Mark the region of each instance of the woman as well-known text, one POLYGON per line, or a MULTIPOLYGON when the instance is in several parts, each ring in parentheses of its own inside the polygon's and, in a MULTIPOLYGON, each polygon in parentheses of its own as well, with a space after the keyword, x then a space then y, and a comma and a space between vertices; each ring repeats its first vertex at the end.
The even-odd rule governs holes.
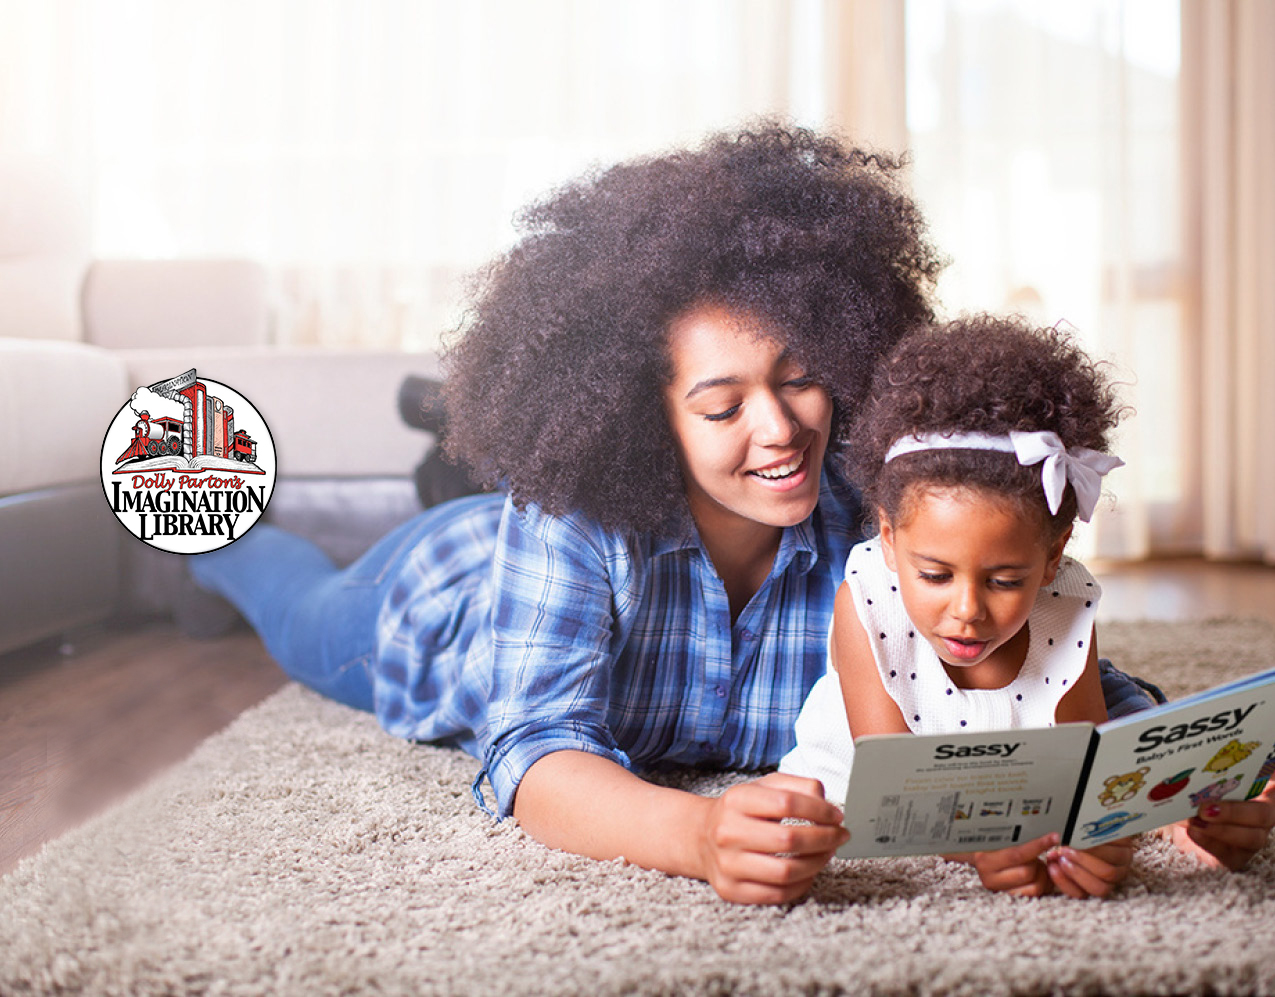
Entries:
MULTIPOLYGON (((427 510, 342 572, 306 542, 261 525, 230 547, 194 560, 195 578, 239 607, 292 677, 353 706, 375 711, 384 728, 402 737, 459 745, 483 761, 474 792, 489 781, 499 816, 513 814, 531 835, 554 847, 704 879, 730 901, 774 903, 799 897, 845 837, 838 811, 814 780, 770 773, 710 799, 645 781, 636 773, 669 763, 763 770, 788 751, 803 698, 821 672, 838 569, 860 532, 858 500, 825 466, 879 356, 909 329, 929 319, 932 284, 940 268, 915 207, 895 181, 898 164, 805 131, 771 126, 715 138, 696 149, 625 163, 566 186, 523 215, 524 237, 481 275, 470 316, 446 355, 449 450, 505 494, 467 497, 427 510)), ((1112 671, 1107 691, 1112 712, 1147 701, 1132 681, 1112 671)))

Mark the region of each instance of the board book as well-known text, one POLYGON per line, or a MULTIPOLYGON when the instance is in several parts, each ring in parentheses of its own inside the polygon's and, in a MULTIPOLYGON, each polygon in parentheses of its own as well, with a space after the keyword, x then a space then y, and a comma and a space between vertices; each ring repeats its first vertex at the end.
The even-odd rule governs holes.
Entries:
POLYGON ((856 858, 955 853, 1001 848, 1058 831, 1064 844, 1086 848, 1189 818, 1210 801, 1255 798, 1275 771, 1275 669, 1102 724, 1070 723, 1050 727, 935 735, 892 734, 857 737, 844 810, 850 840, 837 851, 840 857, 856 858))

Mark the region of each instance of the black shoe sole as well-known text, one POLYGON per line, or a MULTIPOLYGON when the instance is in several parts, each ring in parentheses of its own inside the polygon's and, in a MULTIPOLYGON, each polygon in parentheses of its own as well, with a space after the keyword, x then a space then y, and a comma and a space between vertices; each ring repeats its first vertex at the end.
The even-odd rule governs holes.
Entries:
POLYGON ((400 385, 397 402, 400 416, 407 425, 440 436, 446 423, 442 397, 442 382, 416 375, 408 375, 400 385))

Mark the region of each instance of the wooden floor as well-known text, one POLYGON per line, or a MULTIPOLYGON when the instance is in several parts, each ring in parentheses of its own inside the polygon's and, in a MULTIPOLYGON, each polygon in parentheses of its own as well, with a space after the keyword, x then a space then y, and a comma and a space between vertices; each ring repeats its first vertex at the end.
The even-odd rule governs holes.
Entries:
POLYGON ((1135 564, 1108 564, 1090 561, 1085 564, 1099 578, 1103 591, 1098 620, 1184 620, 1226 617, 1263 619, 1275 626, 1275 567, 1258 564, 1217 564, 1196 560, 1139 562, 1135 564))
MULTIPOLYGON (((181 760, 201 741, 280 687, 286 681, 256 638, 244 629, 212 642, 187 639, 167 623, 151 623, 124 628, 100 627, 0 657, 0 875, 48 841, 164 768, 181 760)), ((1119 566, 1090 564, 1104 586, 1100 620, 1166 619, 1175 620, 1232 616, 1262 618, 1275 625, 1275 568, 1252 565, 1217 565, 1186 561, 1119 566)))
POLYGON ((183 759, 197 744, 284 684, 285 679, 255 636, 245 629, 215 641, 191 641, 165 622, 122 629, 101 627, 0 657, 0 875, 47 841, 78 823, 162 769, 183 759))

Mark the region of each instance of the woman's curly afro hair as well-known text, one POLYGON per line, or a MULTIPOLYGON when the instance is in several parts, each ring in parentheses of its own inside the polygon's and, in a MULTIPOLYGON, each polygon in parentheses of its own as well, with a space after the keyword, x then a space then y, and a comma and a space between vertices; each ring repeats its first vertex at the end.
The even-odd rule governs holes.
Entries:
POLYGON ((1069 485, 1057 513, 1051 516, 1042 489, 1040 464, 1022 467, 1012 453, 961 449, 922 451, 899 456, 886 465, 883 459, 894 442, 907 435, 973 433, 1005 435, 1012 431, 1056 433, 1064 445, 1108 452, 1108 434, 1124 413, 1103 365, 1092 360, 1065 331, 1055 328, 1035 328, 1020 319, 978 315, 917 332, 903 339, 879 368, 869 397, 852 429, 853 444, 846 457, 848 476, 862 491, 866 509, 876 516, 879 509, 895 525, 907 520, 909 502, 927 489, 970 488, 1000 494, 1039 520, 1042 538, 1047 544, 1061 537, 1077 516, 1075 494, 1069 485))
POLYGON ((444 352, 448 452, 467 464, 478 481, 507 489, 519 506, 530 501, 555 514, 578 510, 607 526, 656 531, 686 522, 685 492, 661 394, 670 377, 665 335, 671 319, 693 306, 711 301, 759 319, 833 395, 839 422, 856 409, 876 362, 906 331, 932 319, 931 296, 941 262, 926 241, 921 214, 897 182, 898 160, 845 147, 832 138, 769 122, 752 130, 713 136, 700 148, 626 162, 568 184, 520 215, 521 241, 477 276, 469 313, 444 352))

